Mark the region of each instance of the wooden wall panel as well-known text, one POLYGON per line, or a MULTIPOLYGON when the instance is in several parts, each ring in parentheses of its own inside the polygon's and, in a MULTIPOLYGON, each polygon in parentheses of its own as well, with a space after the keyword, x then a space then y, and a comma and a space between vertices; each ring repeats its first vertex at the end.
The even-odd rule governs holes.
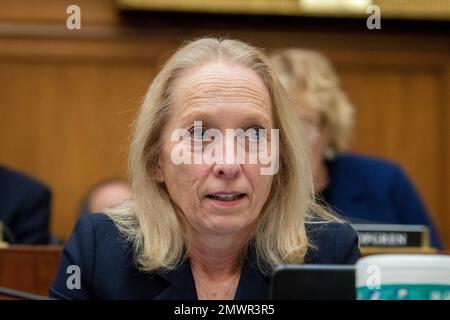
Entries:
MULTIPOLYGON (((376 69, 370 67, 341 72, 344 85, 349 93, 356 108, 356 124, 353 149, 358 152, 391 159, 401 164, 426 202, 429 209, 438 225, 444 226, 444 215, 446 203, 445 191, 440 182, 443 169, 446 165, 445 159, 442 155, 442 149, 448 141, 444 131, 445 120, 441 116, 445 111, 445 107, 441 73, 434 69, 416 69, 412 67, 407 69, 376 69)), ((446 228, 442 228, 442 234, 446 228)))
POLYGON ((29 174, 37 176, 50 185, 54 191, 53 204, 53 224, 55 232, 61 235, 68 235, 75 217, 76 204, 88 187, 101 179, 125 175, 125 164, 130 124, 135 115, 135 110, 150 80, 152 73, 142 65, 124 64, 55 64, 47 61, 46 63, 18 63, 0 64, 0 95, 3 107, 1 120, 2 134, 0 139, 2 148, 1 162, 23 170, 29 174))
POLYGON ((406 171, 422 195, 449 248, 450 244, 449 192, 450 170, 450 86, 449 37, 432 28, 422 35, 404 29, 373 33, 354 26, 341 28, 339 22, 334 22, 336 27, 303 24, 285 25, 277 19, 274 24, 262 18, 257 19, 216 17, 201 19, 197 17, 154 15, 133 18, 119 15, 112 1, 81 2, 82 14, 86 16, 82 31, 74 32, 65 29, 60 16, 60 3, 46 0, 41 4, 49 10, 37 17, 24 0, 21 4, 0 4, 0 162, 39 178, 50 185, 54 194, 52 231, 65 239, 74 225, 76 202, 90 185, 103 178, 124 174, 129 130, 138 105, 158 67, 179 45, 181 41, 204 35, 219 35, 239 38, 265 48, 269 51, 279 48, 299 46, 317 49, 329 56, 339 71, 342 82, 357 110, 357 123, 352 150, 397 161, 406 171))

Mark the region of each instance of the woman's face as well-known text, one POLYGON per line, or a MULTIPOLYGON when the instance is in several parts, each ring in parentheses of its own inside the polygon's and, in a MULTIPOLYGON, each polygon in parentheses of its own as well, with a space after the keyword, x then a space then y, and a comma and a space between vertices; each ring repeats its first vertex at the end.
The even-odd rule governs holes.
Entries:
MULTIPOLYGON (((172 141, 171 136, 175 129, 188 129, 193 137, 198 134, 193 132, 194 121, 202 121, 202 129, 218 129, 224 136, 223 151, 225 155, 227 145, 231 139, 225 138, 227 129, 240 129, 259 128, 272 129, 273 125, 271 110, 271 100, 265 84, 255 72, 247 68, 220 62, 214 62, 199 67, 178 78, 173 87, 172 114, 163 131, 162 141, 163 146, 159 164, 160 180, 165 183, 172 200, 181 209, 192 231, 198 234, 219 235, 230 235, 250 231, 255 224, 263 206, 268 197, 273 179, 273 175, 261 175, 259 160, 256 164, 238 163, 236 155, 234 161, 225 160, 222 164, 203 161, 197 164, 175 164, 171 157, 174 146, 180 142, 172 141)), ((209 142, 201 142, 202 151, 209 142)), ((199 152, 195 147, 192 152, 199 152)))

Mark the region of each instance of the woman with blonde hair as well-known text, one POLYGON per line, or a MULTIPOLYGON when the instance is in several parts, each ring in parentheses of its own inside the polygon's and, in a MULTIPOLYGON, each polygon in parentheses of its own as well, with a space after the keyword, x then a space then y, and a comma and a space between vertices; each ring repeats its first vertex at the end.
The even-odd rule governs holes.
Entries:
POLYGON ((314 186, 315 191, 319 198, 330 204, 334 210, 355 223, 373 223, 426 225, 430 228, 432 246, 440 248, 441 244, 435 228, 419 196, 400 167, 388 161, 360 155, 351 154, 346 152, 353 125, 353 117, 354 109, 340 85, 338 77, 333 67, 326 57, 316 51, 294 48, 282 50, 272 55, 270 59, 273 67, 295 106, 300 119, 308 126, 309 130, 314 186))
POLYGON ((312 263, 343 264, 354 263, 359 256, 357 235, 351 227, 315 203, 306 137, 301 123, 294 118, 294 111, 263 53, 252 46, 236 40, 205 38, 186 44, 172 56, 151 84, 136 120, 129 158, 129 169, 134 201, 106 210, 106 214, 86 215, 79 220, 65 248, 60 269, 50 295, 55 298, 92 299, 267 299, 269 291, 269 275, 275 266, 287 263, 312 263), (81 277, 79 286, 67 287, 70 275, 65 272, 70 265, 79 266, 81 277))

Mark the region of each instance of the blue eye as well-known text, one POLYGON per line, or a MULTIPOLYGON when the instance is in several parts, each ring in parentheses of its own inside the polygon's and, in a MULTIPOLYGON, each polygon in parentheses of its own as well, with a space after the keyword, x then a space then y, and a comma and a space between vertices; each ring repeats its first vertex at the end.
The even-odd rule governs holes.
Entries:
POLYGON ((199 141, 203 139, 203 135, 202 131, 196 131, 198 130, 194 131, 193 138, 194 140, 198 140, 199 141))
POLYGON ((251 142, 256 142, 260 140, 264 136, 263 131, 263 130, 265 130, 260 127, 253 127, 246 130, 246 135, 251 142))
POLYGON ((198 126, 196 127, 191 127, 189 130, 191 136, 193 140, 200 141, 201 141, 204 139, 208 139, 209 137, 208 133, 206 133, 207 130, 208 129, 202 126, 198 126))
POLYGON ((203 136, 203 130, 199 129, 201 130, 195 129, 197 130, 194 130, 193 138, 196 140, 202 140, 203 136))
POLYGON ((256 130, 251 130, 248 136, 249 136, 249 139, 253 141, 258 141, 259 139, 259 132, 256 130))

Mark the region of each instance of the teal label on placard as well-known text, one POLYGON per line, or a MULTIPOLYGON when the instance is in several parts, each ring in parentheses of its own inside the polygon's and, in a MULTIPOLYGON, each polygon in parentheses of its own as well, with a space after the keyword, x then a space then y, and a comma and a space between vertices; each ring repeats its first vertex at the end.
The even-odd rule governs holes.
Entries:
POLYGON ((378 289, 370 289, 367 287, 357 287, 357 299, 360 300, 450 300, 450 285, 417 284, 410 284, 406 285, 400 284, 395 284, 391 285, 383 285, 378 289))

